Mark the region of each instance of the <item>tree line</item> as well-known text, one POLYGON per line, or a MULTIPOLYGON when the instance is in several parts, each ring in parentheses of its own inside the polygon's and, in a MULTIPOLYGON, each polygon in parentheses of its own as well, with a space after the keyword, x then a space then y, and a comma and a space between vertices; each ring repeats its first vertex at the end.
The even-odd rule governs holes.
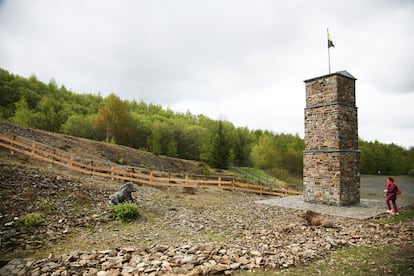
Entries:
MULTIPOLYGON (((96 140, 109 142, 149 151, 155 154, 191 160, 202 161, 215 168, 226 169, 231 166, 259 168, 278 178, 287 179, 293 176, 298 179, 302 177, 304 141, 298 134, 275 133, 267 130, 251 130, 246 127, 236 127, 229 121, 211 119, 203 115, 195 115, 189 112, 184 113, 176 112, 151 103, 123 100, 113 93, 106 97, 90 93, 80 94, 70 91, 63 86, 59 87, 53 79, 47 84, 40 81, 33 75, 27 78, 12 74, 0 67, 0 120, 24 126, 96 140)), ((368 142, 360 140, 361 160, 361 173, 375 174, 379 171, 384 174, 403 174, 414 173, 414 148, 407 150, 394 144, 388 145, 377 142, 368 142)))

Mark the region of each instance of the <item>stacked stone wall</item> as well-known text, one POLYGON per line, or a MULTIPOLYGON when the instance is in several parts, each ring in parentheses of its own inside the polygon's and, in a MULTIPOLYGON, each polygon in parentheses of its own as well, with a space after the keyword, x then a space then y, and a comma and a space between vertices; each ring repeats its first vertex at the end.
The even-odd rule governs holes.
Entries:
POLYGON ((357 109, 351 106, 335 104, 337 105, 329 105, 310 108, 307 108, 305 112, 305 149, 357 149, 358 136, 357 113, 357 109))
POLYGON ((304 168, 304 197, 306 201, 334 205, 348 205, 359 203, 360 197, 359 162, 357 110, 355 106, 355 79, 346 72, 345 74, 337 73, 306 81, 305 135, 304 168))
POLYGON ((311 107, 329 104, 333 104, 338 103, 346 105, 355 106, 355 84, 354 80, 350 81, 348 77, 336 74, 330 75, 306 81, 306 103, 307 107, 311 107))
POLYGON ((360 198, 359 163, 359 151, 353 151, 345 152, 337 151, 304 151, 304 178, 305 188, 304 197, 305 201, 333 205, 351 205, 359 202, 360 198))
POLYGON ((341 152, 341 180, 340 203, 342 205, 350 205, 355 204, 360 202, 360 151, 350 151, 348 152, 341 152))

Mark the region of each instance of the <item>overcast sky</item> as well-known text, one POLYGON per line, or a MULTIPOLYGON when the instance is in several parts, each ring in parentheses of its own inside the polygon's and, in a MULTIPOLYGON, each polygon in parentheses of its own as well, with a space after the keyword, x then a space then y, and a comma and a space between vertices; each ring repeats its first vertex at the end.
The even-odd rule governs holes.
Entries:
POLYGON ((270 0, 175 0, 135 0, 69 0, 0 0, 0 67, 12 73, 27 77, 33 74, 41 81, 48 82, 52 79, 74 92, 107 95, 112 92, 125 99, 157 104, 177 112, 189 111, 193 114, 204 114, 211 118, 228 120, 236 126, 267 130, 277 133, 304 134, 305 80, 327 74, 328 70, 327 27, 336 47, 330 48, 332 72, 346 70, 356 77, 356 94, 360 137, 365 140, 396 144, 407 148, 414 145, 414 0, 349 0, 345 1, 299 0, 274 1, 270 0))

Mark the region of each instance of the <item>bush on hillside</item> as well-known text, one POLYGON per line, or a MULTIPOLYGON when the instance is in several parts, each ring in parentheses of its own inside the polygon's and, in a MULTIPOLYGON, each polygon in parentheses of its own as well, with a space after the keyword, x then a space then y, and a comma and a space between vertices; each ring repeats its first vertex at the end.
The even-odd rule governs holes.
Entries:
POLYGON ((43 220, 41 214, 37 213, 30 213, 18 219, 18 223, 22 224, 27 227, 31 228, 32 227, 36 227, 42 224, 43 220))
POLYGON ((118 219, 124 222, 129 222, 138 218, 139 218, 140 214, 140 210, 137 204, 129 202, 125 202, 117 205, 113 205, 111 208, 115 215, 117 219, 118 219))

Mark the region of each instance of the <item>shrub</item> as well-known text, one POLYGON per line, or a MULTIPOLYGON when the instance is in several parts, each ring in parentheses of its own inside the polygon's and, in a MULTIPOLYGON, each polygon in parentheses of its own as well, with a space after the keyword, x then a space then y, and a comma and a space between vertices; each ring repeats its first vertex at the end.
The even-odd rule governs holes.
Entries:
POLYGON ((46 199, 41 199, 39 204, 41 209, 43 209, 41 210, 47 214, 51 212, 53 208, 53 204, 46 199))
POLYGON ((36 227, 43 223, 43 219, 40 213, 30 213, 26 215, 20 218, 19 218, 18 222, 26 226, 27 227, 36 227))
POLYGON ((122 221, 126 222, 131 221, 138 218, 140 216, 139 212, 139 208, 137 204, 129 202, 125 202, 117 205, 112 205, 112 210, 115 214, 116 218, 122 221))
POLYGON ((200 172, 201 174, 206 175, 211 175, 211 173, 210 169, 207 165, 203 164, 201 167, 200 172))

